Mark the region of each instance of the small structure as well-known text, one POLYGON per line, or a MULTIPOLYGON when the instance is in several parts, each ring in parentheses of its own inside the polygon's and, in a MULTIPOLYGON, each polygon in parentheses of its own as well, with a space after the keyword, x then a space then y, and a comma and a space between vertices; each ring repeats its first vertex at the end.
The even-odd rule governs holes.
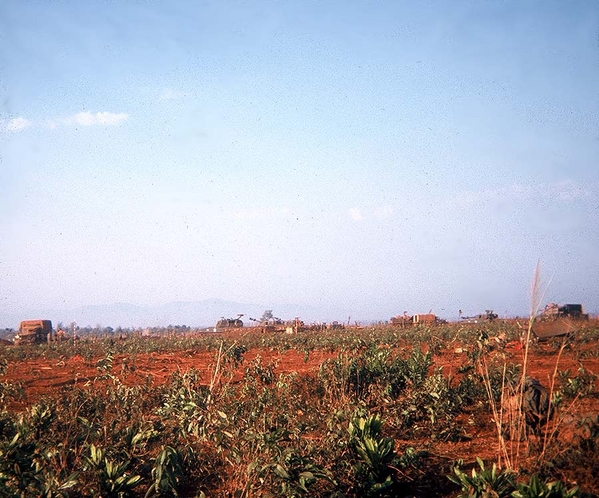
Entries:
POLYGON ((49 320, 27 320, 20 323, 19 331, 14 340, 15 344, 38 344, 46 342, 52 337, 52 322, 49 320))
POLYGON ((412 319, 414 324, 433 324, 437 322, 437 316, 431 313, 426 313, 428 314, 418 314, 414 315, 412 319))
POLYGON ((446 323, 445 320, 438 317, 433 313, 421 314, 416 314, 412 316, 407 315, 407 312, 404 312, 404 314, 393 317, 390 320, 391 325, 404 327, 408 326, 419 325, 432 325, 437 324, 446 323))
POLYGON ((297 317, 293 320, 287 321, 285 324, 285 332, 288 334, 296 334, 300 331, 304 329, 305 325, 303 321, 298 318, 300 317, 297 317))

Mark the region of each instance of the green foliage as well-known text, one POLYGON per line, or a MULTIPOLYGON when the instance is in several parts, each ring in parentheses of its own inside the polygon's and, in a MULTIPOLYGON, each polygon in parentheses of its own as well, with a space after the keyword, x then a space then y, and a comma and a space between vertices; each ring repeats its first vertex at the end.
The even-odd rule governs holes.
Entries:
POLYGON ((580 365, 576 376, 572 377, 570 371, 568 370, 558 372, 560 384, 560 394, 567 399, 572 399, 576 397, 583 397, 588 395, 594 391, 597 375, 594 374, 580 365))
POLYGON ((309 496, 311 487, 321 478, 328 481, 334 483, 330 472, 318 465, 309 457, 301 455, 294 448, 288 447, 278 453, 275 461, 262 466, 259 471, 259 475, 263 476, 267 472, 271 473, 275 481, 275 487, 279 495, 291 498, 302 496, 309 496))
POLYGON ((227 350, 226 356, 228 360, 232 362, 235 368, 242 364, 244 360, 244 355, 247 351, 246 345, 240 344, 235 343, 229 348, 227 350))
POLYGON ((518 489, 511 494, 512 498, 573 498, 578 495, 578 489, 577 485, 569 490, 561 481, 557 481, 546 483, 539 478, 535 473, 528 483, 523 483, 518 485, 518 489))
MULTIPOLYGON (((0 350, 0 365, 37 358, 55 361, 80 354, 98 374, 84 385, 68 386, 20 411, 17 402, 30 403, 19 383, 0 383, 0 496, 14 497, 171 496, 303 496, 328 497, 442 495, 451 487, 433 454, 427 454, 437 439, 456 441, 464 435, 466 425, 489 417, 489 407, 477 364, 468 363, 452 378, 432 366, 437 354, 447 354, 442 347, 455 339, 476 343, 480 329, 451 326, 405 329, 382 326, 331 332, 326 330, 296 334, 251 334, 234 340, 212 335, 173 335, 150 339, 134 337, 121 341, 82 341, 48 345, 41 348, 7 348, 0 350), (215 358, 207 370, 178 370, 163 382, 144 377, 134 363, 141 353, 168 352, 184 356, 211 351, 215 358), (315 357, 324 356, 317 374, 278 373, 278 363, 258 356, 249 362, 246 357, 257 348, 283 353, 292 349, 311 364, 315 357), (398 452, 396 441, 410 440, 413 446, 398 452), (128 385, 135 375, 140 375, 139 383, 128 385)), ((567 466, 595 473, 599 426, 593 418, 580 432, 585 434, 559 453, 544 469, 530 468, 556 480, 567 466)), ((465 472, 457 465, 450 477, 464 496, 508 496, 515 491, 515 476, 479 464, 474 472, 465 472)), ((494 396, 499 400, 503 379, 518 378, 521 366, 510 363, 504 376, 502 365, 506 358, 493 349, 488 366, 494 396)), ((574 396, 596 392, 591 372, 579 370, 576 377, 564 374, 562 386, 574 396)), ((558 484, 531 482, 517 490, 523 496, 561 489, 558 484)), ((489 326, 489 337, 497 332, 489 326)))
POLYGON ((142 477, 139 475, 132 475, 126 471, 131 463, 129 460, 118 462, 106 457, 104 450, 91 444, 89 448, 89 456, 85 457, 90 466, 95 470, 99 479, 99 490, 102 495, 111 498, 120 498, 131 495, 133 489, 141 483, 142 477))
POLYGON ((325 385, 325 389, 337 391, 341 394, 350 394, 356 399, 365 399, 374 393, 395 398, 409 386, 420 386, 425 380, 432 361, 432 356, 430 352, 424 353, 415 348, 405 360, 397 355, 390 348, 374 345, 354 355, 343 354, 322 364, 318 375, 325 385))
POLYGON ((473 468, 470 475, 462 471, 463 462, 461 460, 456 463, 453 468, 453 474, 448 476, 449 480, 461 487, 461 492, 457 496, 460 498, 500 498, 509 497, 515 488, 515 476, 513 472, 507 471, 498 471, 496 464, 494 462, 491 468, 486 468, 482 460, 477 457, 477 462, 479 466, 479 471, 473 468))
POLYGON ((96 367, 99 373, 104 374, 108 374, 112 371, 113 367, 114 357, 114 352, 110 349, 105 356, 97 361, 96 367))
POLYGON ((379 496, 390 490, 394 483, 391 476, 392 470, 390 466, 395 458, 394 445, 394 439, 382 437, 382 420, 379 415, 368 415, 359 410, 349 423, 349 431, 351 442, 359 458, 359 462, 356 468, 357 474, 363 481, 362 488, 367 496, 379 496))
POLYGON ((152 478, 152 483, 145 495, 146 498, 161 496, 179 496, 177 490, 183 477, 182 459, 177 450, 169 446, 165 446, 159 453, 156 458, 151 472, 152 478))
POLYGON ((15 421, 9 420, 2 420, 3 435, 9 437, 0 439, 0 496, 16 496, 23 495, 42 496, 47 498, 64 496, 67 490, 77 485, 78 471, 67 475, 64 469, 57 469, 56 464, 59 459, 64 456, 63 449, 54 449, 50 444, 36 444, 36 440, 41 439, 47 432, 54 419, 51 409, 45 404, 34 405, 26 414, 20 415, 15 421))

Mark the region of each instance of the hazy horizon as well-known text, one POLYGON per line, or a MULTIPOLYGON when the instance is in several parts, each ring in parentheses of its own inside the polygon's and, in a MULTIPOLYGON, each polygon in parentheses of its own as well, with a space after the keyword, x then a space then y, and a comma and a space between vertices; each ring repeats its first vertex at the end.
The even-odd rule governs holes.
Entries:
POLYGON ((523 316, 530 310, 530 288, 536 264, 540 260, 542 302, 582 303, 591 314, 599 312, 599 11, 596 2, 394 2, 172 2, 168 4, 10 1, 0 4, 0 66, 3 76, 0 92, 0 314, 13 315, 25 310, 67 309, 120 302, 146 306, 217 298, 236 302, 279 303, 347 310, 356 316, 389 316, 433 310, 439 316, 475 315, 487 309, 523 316))
MULTIPOLYGON (((500 319, 528 318, 530 311, 516 314, 506 311, 484 309, 474 310, 458 310, 453 314, 433 309, 406 310, 390 309, 386 315, 357 315, 350 309, 308 306, 299 304, 283 303, 241 303, 218 299, 208 299, 200 301, 185 301, 162 303, 151 306, 120 302, 102 305, 87 305, 70 309, 23 310, 14 314, 4 314, 0 312, 0 329, 10 329, 17 330, 20 321, 31 319, 51 319, 55 328, 60 323, 67 327, 74 322, 81 327, 121 327, 138 329, 147 327, 188 326, 195 328, 211 327, 221 318, 235 318, 241 314, 245 326, 257 325, 253 319, 259 319, 265 310, 272 310, 274 315, 286 321, 298 318, 308 324, 317 323, 329 323, 336 321, 343 323, 365 325, 389 321, 392 316, 402 315, 405 311, 409 316, 426 313, 434 313, 440 318, 453 322, 458 322, 465 318, 474 317, 487 311, 494 311, 500 319)), ((584 312, 595 318, 599 316, 596 311, 584 307, 584 312)), ((542 302, 535 311, 540 314, 546 303, 542 302)))

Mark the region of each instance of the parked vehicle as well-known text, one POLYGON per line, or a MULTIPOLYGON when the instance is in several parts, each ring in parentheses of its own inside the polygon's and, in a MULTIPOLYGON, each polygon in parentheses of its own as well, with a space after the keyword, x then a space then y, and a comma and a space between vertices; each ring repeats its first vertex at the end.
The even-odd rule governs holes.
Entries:
POLYGON ((46 342, 52 337, 52 322, 49 320, 28 320, 20 322, 19 332, 15 337, 14 344, 38 344, 46 342))
POLYGON ((391 325, 405 327, 405 326, 420 325, 433 325, 446 323, 446 320, 442 319, 434 314, 433 313, 417 314, 410 316, 404 312, 404 315, 398 315, 390 319, 391 325))
POLYGON ((224 331, 230 329, 236 329, 243 328, 244 324, 240 317, 244 314, 240 314, 237 318, 226 318, 222 317, 216 324, 215 329, 214 327, 214 332, 219 332, 224 331))
POLYGON ((485 310, 485 314, 480 314, 473 316, 465 316, 467 317, 462 316, 461 319, 466 323, 477 323, 492 322, 497 319, 498 319, 498 315, 491 310, 485 310))
POLYGON ((532 327, 532 331, 536 337, 540 340, 572 334, 579 330, 583 323, 589 319, 589 316, 583 312, 583 306, 580 304, 566 304, 561 306, 555 303, 548 303, 543 311, 535 320, 532 327))

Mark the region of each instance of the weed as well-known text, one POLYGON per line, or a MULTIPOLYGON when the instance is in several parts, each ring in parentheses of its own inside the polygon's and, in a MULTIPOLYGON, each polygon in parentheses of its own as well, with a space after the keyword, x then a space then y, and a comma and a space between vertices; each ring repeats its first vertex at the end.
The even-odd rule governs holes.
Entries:
POLYGON ((583 397, 588 395, 594 391, 597 375, 594 374, 580 365, 576 376, 572 377, 570 371, 568 370, 558 372, 559 380, 561 386, 559 392, 566 399, 573 399, 579 397, 583 397))
POLYGON ((462 470, 463 462, 457 461, 452 470, 453 474, 448 476, 450 481, 460 486, 461 492, 457 496, 460 498, 502 498, 510 496, 515 489, 515 476, 514 472, 507 470, 499 471, 494 462, 491 468, 485 467, 484 463, 481 459, 477 457, 477 461, 479 468, 478 472, 474 467, 469 475, 462 470))
POLYGON ((393 439, 381 437, 382 421, 379 415, 368 415, 358 411, 349 424, 349 432, 353 446, 359 458, 359 462, 356 467, 356 472, 362 482, 361 488, 367 496, 380 496, 390 489, 393 485, 391 464, 395 458, 394 445, 393 439))
POLYGON ((578 486, 569 489, 560 481, 555 481, 547 483, 543 481, 535 474, 533 474, 528 483, 523 483, 518 485, 518 489, 511 494, 512 498, 572 498, 578 495, 578 486))

